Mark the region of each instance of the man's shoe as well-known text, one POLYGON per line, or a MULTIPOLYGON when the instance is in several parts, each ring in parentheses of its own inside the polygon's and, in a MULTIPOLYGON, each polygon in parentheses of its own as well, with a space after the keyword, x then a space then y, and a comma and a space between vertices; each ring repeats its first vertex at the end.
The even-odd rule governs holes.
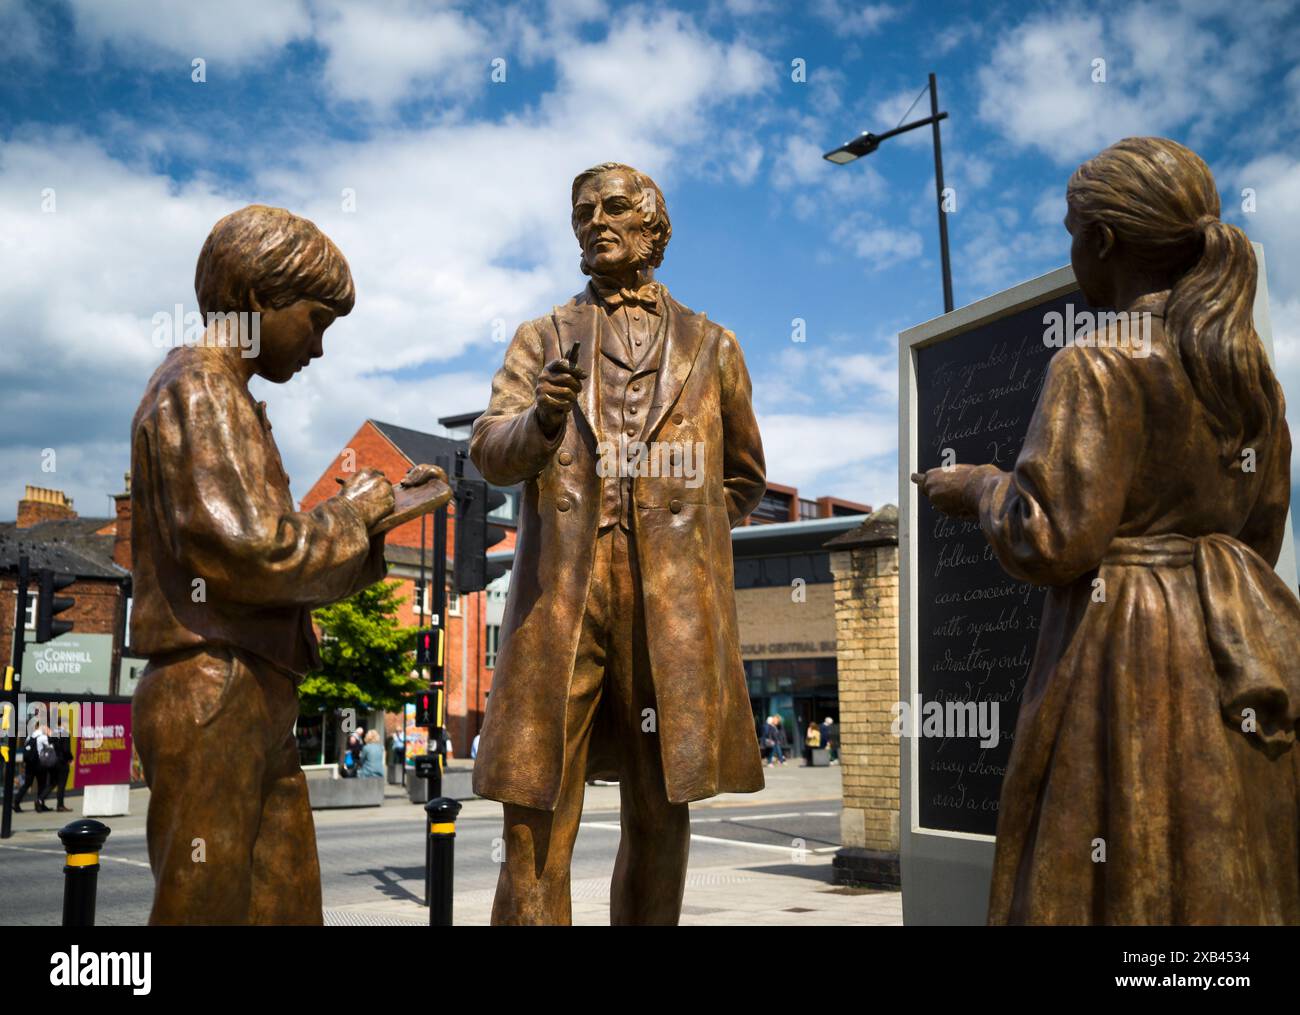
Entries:
POLYGON ((13 811, 17 813, 22 813, 23 809, 20 804, 14 803, 13 807, 13 811))
POLYGON ((35 810, 38 812, 47 812, 51 809, 49 807, 43 804, 38 802, 35 806, 35 810))
POLYGON ((66 806, 61 805, 57 807, 57 812, 71 812, 72 809, 66 806))

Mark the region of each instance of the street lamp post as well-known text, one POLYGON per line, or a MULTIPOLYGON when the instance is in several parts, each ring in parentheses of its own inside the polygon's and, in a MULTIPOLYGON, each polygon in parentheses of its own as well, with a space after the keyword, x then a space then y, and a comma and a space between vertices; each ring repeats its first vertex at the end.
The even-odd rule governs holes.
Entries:
POLYGON ((939 225, 945 314, 954 310, 945 202, 939 121, 948 118, 948 112, 939 112, 936 77, 932 72, 928 80, 931 104, 931 116, 876 134, 867 131, 822 156, 827 160, 838 165, 847 164, 875 151, 883 140, 928 125, 932 126, 935 166, 936 194, 939 225))

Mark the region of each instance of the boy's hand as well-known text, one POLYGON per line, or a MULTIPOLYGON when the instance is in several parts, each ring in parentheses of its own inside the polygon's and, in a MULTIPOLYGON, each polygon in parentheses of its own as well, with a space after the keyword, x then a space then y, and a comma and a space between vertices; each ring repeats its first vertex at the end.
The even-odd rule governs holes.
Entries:
POLYGON ((381 471, 371 468, 365 468, 360 470, 344 483, 339 495, 348 498, 360 514, 368 529, 380 519, 391 513, 394 507, 394 495, 392 486, 381 471))
POLYGON ((421 464, 412 467, 398 485, 404 487, 413 487, 422 485, 435 479, 448 483, 445 471, 436 465, 421 464))

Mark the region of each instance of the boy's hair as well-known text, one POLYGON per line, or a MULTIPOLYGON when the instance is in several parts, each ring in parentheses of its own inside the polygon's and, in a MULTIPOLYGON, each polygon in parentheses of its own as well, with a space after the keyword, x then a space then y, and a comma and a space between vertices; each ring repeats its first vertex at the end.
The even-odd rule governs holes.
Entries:
POLYGON ((349 267, 338 247, 313 223, 284 209, 252 204, 220 219, 206 239, 196 266, 195 288, 200 310, 203 314, 252 311, 251 294, 255 292, 260 303, 269 309, 279 309, 303 299, 314 299, 330 307, 338 317, 348 315, 354 304, 354 287, 349 267))

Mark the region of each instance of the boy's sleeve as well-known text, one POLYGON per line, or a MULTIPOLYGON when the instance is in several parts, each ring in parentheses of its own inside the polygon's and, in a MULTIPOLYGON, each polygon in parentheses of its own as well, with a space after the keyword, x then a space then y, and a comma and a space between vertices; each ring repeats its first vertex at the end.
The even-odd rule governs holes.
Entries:
POLYGON ((216 370, 190 373, 160 393, 151 445, 154 473, 160 488, 160 518, 167 531, 161 534, 179 566, 206 583, 208 594, 229 602, 268 606, 294 605, 313 606, 343 598, 384 576, 383 538, 370 539, 360 515, 345 497, 336 496, 309 511, 283 510, 288 481, 272 442, 265 437, 257 410, 237 379, 216 370))

